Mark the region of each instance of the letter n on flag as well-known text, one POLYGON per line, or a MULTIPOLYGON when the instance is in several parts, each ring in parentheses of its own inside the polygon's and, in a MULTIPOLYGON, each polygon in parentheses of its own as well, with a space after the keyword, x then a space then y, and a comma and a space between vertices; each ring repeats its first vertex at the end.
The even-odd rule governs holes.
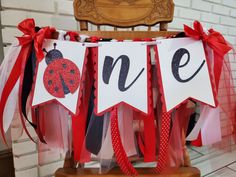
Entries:
POLYGON ((95 84, 96 88, 96 112, 98 115, 101 114, 115 106, 119 105, 120 103, 124 103, 135 109, 147 114, 149 113, 148 108, 149 103, 148 98, 148 84, 149 58, 147 54, 147 46, 140 42, 101 42, 98 48, 97 62, 96 71, 96 80, 95 84))
POLYGON ((163 92, 165 108, 165 111, 169 111, 176 107, 186 100, 190 98, 204 103, 215 107, 215 101, 213 89, 209 72, 208 65, 202 42, 201 40, 196 40, 189 38, 176 38, 174 39, 168 39, 158 40, 157 48, 158 50, 158 57, 156 58, 156 62, 159 66, 158 69, 160 74, 161 84, 161 88, 163 92))

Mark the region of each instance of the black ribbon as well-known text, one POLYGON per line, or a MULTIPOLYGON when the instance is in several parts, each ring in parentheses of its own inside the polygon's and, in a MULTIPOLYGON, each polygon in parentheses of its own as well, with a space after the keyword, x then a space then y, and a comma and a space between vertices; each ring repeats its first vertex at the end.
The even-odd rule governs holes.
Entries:
POLYGON ((94 97, 95 99, 94 92, 94 88, 92 88, 91 93, 91 98, 90 96, 88 115, 87 121, 86 140, 86 149, 90 152, 97 155, 98 154, 100 150, 102 145, 103 127, 104 120, 104 116, 99 116, 95 115, 94 110, 94 97))

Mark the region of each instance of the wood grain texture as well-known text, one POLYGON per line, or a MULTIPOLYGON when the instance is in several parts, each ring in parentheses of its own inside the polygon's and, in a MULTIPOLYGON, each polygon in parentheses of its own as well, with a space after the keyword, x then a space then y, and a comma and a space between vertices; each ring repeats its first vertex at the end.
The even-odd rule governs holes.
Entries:
MULTIPOLYGON (((113 177, 126 176, 118 169, 120 168, 115 168, 109 171, 109 173, 101 175, 100 173, 99 175, 99 169, 94 168, 82 169, 65 168, 61 168, 57 170, 55 174, 55 177, 104 177, 113 177)), ((188 167, 188 168, 183 167, 176 170, 173 169, 173 170, 160 174, 155 174, 153 173, 153 169, 149 168, 137 168, 137 170, 139 174, 139 176, 144 177, 151 177, 149 176, 158 177, 200 177, 200 171, 196 168, 192 167, 188 167)))
POLYGON ((122 39, 133 39, 138 38, 143 39, 147 38, 164 37, 175 35, 180 32, 176 31, 171 31, 173 32, 167 31, 79 31, 79 34, 84 34, 90 36, 95 36, 105 38, 122 39))
POLYGON ((140 25, 152 26, 157 23, 164 22, 171 22, 173 19, 174 9, 174 5, 173 0, 74 0, 74 12, 75 18, 79 21, 88 21, 94 24, 99 25, 109 25, 119 27, 130 27, 140 25))

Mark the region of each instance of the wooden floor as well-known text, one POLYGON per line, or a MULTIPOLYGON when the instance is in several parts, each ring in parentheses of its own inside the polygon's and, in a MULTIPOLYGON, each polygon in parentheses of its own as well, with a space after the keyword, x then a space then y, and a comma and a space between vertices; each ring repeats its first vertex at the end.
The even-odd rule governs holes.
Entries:
POLYGON ((12 177, 16 176, 14 174, 13 157, 11 151, 7 150, 3 150, 5 151, 0 151, 0 177, 12 177))
POLYGON ((202 177, 236 177, 236 146, 231 140, 231 144, 226 138, 225 142, 221 143, 221 148, 207 147, 195 148, 197 147, 189 147, 189 150, 192 161, 192 165, 197 168, 200 169, 202 177))

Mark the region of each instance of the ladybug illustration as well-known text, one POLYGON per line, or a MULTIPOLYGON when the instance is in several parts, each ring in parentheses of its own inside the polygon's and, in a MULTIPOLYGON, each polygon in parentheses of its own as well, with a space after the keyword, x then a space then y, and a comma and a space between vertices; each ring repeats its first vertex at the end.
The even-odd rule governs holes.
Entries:
POLYGON ((66 94, 71 93, 73 93, 78 89, 80 81, 80 72, 78 68, 73 62, 68 59, 63 58, 63 54, 57 49, 56 48, 57 43, 54 43, 54 49, 53 49, 48 52, 44 49, 43 49, 46 54, 45 60, 48 66, 45 70, 43 78, 44 85, 47 91, 52 95, 59 98, 64 98, 66 94))

